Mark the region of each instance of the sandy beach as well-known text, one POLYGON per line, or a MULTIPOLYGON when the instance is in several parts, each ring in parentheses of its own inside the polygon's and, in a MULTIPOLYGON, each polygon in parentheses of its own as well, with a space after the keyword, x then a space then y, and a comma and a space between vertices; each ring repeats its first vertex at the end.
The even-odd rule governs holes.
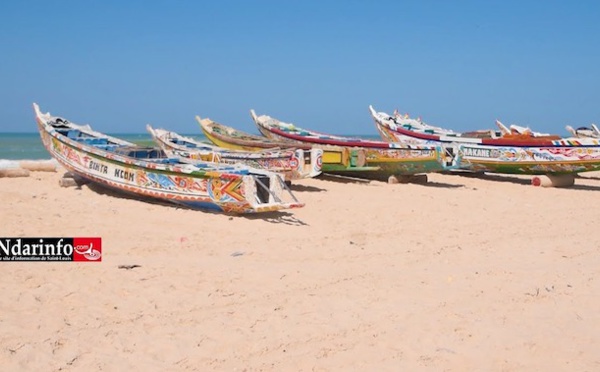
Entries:
POLYGON ((0 310, 0 364, 5 371, 133 370, 298 371, 443 371, 592 371, 600 369, 600 248, 597 219, 600 208, 600 174, 585 174, 569 189, 532 187, 526 177, 503 176, 471 177, 430 173, 428 184, 348 183, 321 179, 303 180, 292 187, 306 207, 282 213, 237 217, 182 209, 113 196, 85 186, 80 189, 57 186, 62 173, 33 172, 28 178, 0 178, 0 237, 52 237, 97 236, 103 239, 103 261, 99 263, 2 263, 0 310), (119 265, 140 265, 129 270, 119 265))

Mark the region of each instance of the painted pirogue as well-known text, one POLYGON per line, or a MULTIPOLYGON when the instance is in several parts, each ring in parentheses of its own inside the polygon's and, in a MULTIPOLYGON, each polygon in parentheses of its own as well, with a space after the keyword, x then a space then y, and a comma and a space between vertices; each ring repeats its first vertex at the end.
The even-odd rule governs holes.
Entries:
POLYGON ((355 164, 367 167, 367 170, 348 170, 328 169, 323 165, 323 171, 329 173, 348 175, 355 177, 374 179, 387 179, 390 175, 399 176, 442 171, 457 168, 459 159, 454 157, 451 149, 447 149, 440 145, 429 145, 400 143, 391 143, 358 138, 348 137, 321 133, 301 128, 293 124, 283 122, 266 115, 259 116, 251 109, 251 115, 260 132, 265 136, 278 141, 286 141, 291 144, 300 144, 325 147, 330 146, 343 149, 347 151, 356 153, 355 164))
POLYGON ((231 127, 213 121, 207 118, 201 119, 197 116, 196 118, 203 132, 208 139, 216 145, 230 149, 237 149, 253 151, 259 151, 276 148, 285 149, 291 148, 300 149, 311 152, 316 150, 321 152, 321 156, 318 160, 317 164, 324 173, 335 173, 343 175, 349 175, 366 172, 373 172, 379 170, 379 167, 364 166, 364 151, 360 149, 340 146, 322 145, 296 142, 285 139, 281 140, 271 139, 264 136, 247 133, 231 127))
POLYGON ((370 105, 369 110, 382 139, 392 142, 400 141, 418 144, 447 145, 454 145, 461 160, 461 167, 468 170, 510 174, 549 175, 565 175, 600 170, 600 138, 564 138, 560 136, 534 132, 526 128, 515 126, 507 128, 497 121, 500 130, 494 130, 460 133, 427 124, 420 120, 401 115, 392 115, 382 112, 378 112, 370 105))
POLYGON ((38 105, 34 103, 35 116, 43 144, 52 156, 69 171, 83 178, 115 190, 137 195, 171 202, 192 208, 239 214, 246 213, 266 212, 304 206, 295 197, 278 174, 241 165, 223 165, 214 163, 197 161, 189 162, 183 159, 166 157, 162 149, 142 147, 126 141, 94 131, 89 125, 82 126, 72 123, 65 119, 41 112, 38 105))
POLYGON ((310 156, 305 156, 305 150, 299 149, 265 149, 261 151, 233 150, 201 142, 190 137, 184 136, 172 131, 152 127, 148 124, 146 127, 156 143, 164 150, 167 155, 220 163, 231 164, 240 163, 257 168, 268 170, 282 174, 287 181, 316 177, 321 173, 319 157, 323 155, 321 150, 307 150, 310 156), (305 159, 314 158, 316 164, 306 164, 305 159))

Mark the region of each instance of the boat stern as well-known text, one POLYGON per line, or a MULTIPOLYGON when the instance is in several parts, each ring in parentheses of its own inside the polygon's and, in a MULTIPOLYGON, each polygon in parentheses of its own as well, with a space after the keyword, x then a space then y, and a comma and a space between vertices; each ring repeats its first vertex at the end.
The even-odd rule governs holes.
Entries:
POLYGON ((303 207, 304 203, 299 202, 280 175, 271 172, 263 174, 255 174, 243 176, 244 188, 247 200, 251 204, 251 209, 246 213, 276 211, 286 209, 303 207))
POLYGON ((322 160, 323 150, 314 148, 309 150, 297 149, 294 151, 294 155, 291 161, 291 165, 293 169, 293 175, 292 179, 296 179, 313 178, 321 174, 322 170, 322 160))
POLYGON ((442 165, 444 170, 462 169, 469 166, 462 163, 462 151, 460 151, 460 146, 456 144, 445 144, 438 147, 438 151, 440 155, 440 162, 442 165))
POLYGON ((311 156, 310 157, 310 165, 311 169, 310 174, 309 172, 310 177, 315 177, 321 174, 322 173, 323 155, 323 149, 313 148, 310 151, 311 156))

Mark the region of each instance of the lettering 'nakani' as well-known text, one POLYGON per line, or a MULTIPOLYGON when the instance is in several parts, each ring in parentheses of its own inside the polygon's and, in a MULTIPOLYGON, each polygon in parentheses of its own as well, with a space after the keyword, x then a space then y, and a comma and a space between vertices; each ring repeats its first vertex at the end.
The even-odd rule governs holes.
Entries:
POLYGON ((491 151, 490 149, 486 149, 470 148, 467 147, 463 149, 463 151, 465 156, 469 156, 478 157, 488 158, 492 157, 491 155, 491 151))

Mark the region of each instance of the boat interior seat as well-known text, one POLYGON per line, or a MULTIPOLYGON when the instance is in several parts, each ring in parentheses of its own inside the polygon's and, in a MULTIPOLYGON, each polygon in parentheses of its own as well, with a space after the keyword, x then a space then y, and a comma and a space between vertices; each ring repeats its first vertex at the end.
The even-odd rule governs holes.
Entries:
POLYGON ((176 158, 157 158, 153 159, 149 159, 154 163, 165 164, 179 164, 180 162, 180 160, 176 158))
POLYGON ((105 144, 101 145, 93 146, 99 149, 111 152, 114 152, 115 150, 118 146, 114 144, 105 144))
POLYGON ((82 137, 81 137, 79 137, 74 139, 78 141, 88 145, 107 145, 109 141, 105 138, 82 137))
POLYGON ((161 149, 150 147, 140 147, 135 146, 131 147, 118 147, 115 151, 117 154, 134 158, 141 159, 161 159, 166 158, 166 154, 161 149))
POLYGON ((81 133, 79 130, 69 130, 66 132, 66 136, 71 139, 76 139, 80 137, 81 133))

